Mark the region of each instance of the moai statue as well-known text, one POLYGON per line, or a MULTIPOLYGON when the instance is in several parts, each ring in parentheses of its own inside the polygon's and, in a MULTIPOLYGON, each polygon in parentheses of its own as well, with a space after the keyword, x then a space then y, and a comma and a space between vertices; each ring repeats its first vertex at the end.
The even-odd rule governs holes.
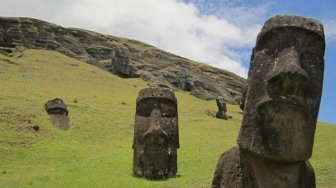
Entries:
POLYGON ((178 120, 177 103, 174 93, 170 88, 147 88, 140 91, 136 103, 136 109, 135 122, 133 146, 132 147, 134 151, 133 162, 133 175, 139 177, 144 177, 148 179, 164 179, 175 176, 177 172, 177 150, 179 147, 178 120))
POLYGON ((266 21, 257 38, 256 45, 253 51, 248 77, 248 87, 246 96, 243 120, 237 141, 238 145, 221 155, 217 165, 211 187, 247 187, 255 188, 259 187, 304 188, 316 187, 314 171, 308 160, 312 154, 313 142, 321 95, 323 79, 324 63, 325 38, 322 24, 317 20, 296 16, 276 16, 266 21))
POLYGON ((45 104, 45 109, 49 115, 51 123, 55 126, 61 129, 66 130, 70 128, 69 122, 68 113, 67 107, 63 100, 59 98, 55 98, 55 99, 47 101, 45 104))
POLYGON ((224 119, 227 120, 228 118, 226 114, 227 110, 226 103, 223 97, 217 97, 216 100, 217 105, 218 109, 218 112, 216 113, 216 117, 220 119, 224 119))

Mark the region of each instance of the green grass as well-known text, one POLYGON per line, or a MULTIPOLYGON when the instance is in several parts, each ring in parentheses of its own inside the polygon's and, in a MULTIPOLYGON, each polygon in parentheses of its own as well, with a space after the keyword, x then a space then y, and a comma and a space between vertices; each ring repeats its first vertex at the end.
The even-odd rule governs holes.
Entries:
MULTIPOLYGON (((121 79, 98 68, 60 54, 56 52, 41 50, 26 50, 22 54, 18 53, 11 57, 0 54, 0 78, 1 82, 0 99, 0 187, 209 187, 216 164, 221 153, 236 144, 236 139, 242 117, 239 108, 235 106, 228 105, 228 115, 234 117, 228 121, 219 120, 209 115, 217 109, 214 101, 202 101, 183 92, 177 92, 179 116, 180 140, 181 147, 178 151, 178 177, 163 181, 150 181, 133 177, 131 172, 132 162, 132 146, 135 106, 135 101, 140 89, 147 87, 146 83, 139 79, 121 79), (68 104, 71 130, 65 131, 54 128, 50 123, 43 106, 46 101, 55 97, 61 97, 68 104), (35 132, 32 128, 33 125, 40 125, 40 130, 35 132)), ((319 187, 336 187, 336 149, 334 132, 336 128, 325 123, 319 123, 315 136, 314 153, 311 161, 314 167, 319 187)))

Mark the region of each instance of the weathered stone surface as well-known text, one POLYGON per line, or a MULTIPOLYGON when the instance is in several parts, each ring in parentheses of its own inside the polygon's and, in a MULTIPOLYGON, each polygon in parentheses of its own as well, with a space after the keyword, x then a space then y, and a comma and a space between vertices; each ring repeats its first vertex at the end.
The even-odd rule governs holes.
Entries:
POLYGON ((244 117, 239 137, 238 142, 242 147, 256 153, 262 153, 269 158, 292 161, 303 160, 307 160, 311 155, 313 144, 313 138, 319 107, 322 88, 324 63, 324 55, 325 43, 322 24, 316 20, 293 16, 277 16, 266 22, 265 26, 262 30, 257 39, 249 72, 248 85, 245 106, 245 112, 250 115, 244 117), (270 25, 275 25, 272 30, 270 25), (303 25, 309 25, 309 27, 303 27, 303 25), (282 23, 285 25, 278 25, 282 23))
POLYGON ((239 106, 242 111, 244 111, 245 103, 247 89, 247 85, 243 91, 242 97, 241 98, 239 102, 239 106))
POLYGON ((233 188, 231 187, 240 188, 256 188, 269 187, 286 188, 290 187, 311 188, 316 186, 315 175, 313 169, 308 161, 300 161, 288 164, 265 159, 256 155, 246 153, 246 151, 236 146, 223 153, 218 161, 212 183, 212 188, 233 188))
POLYGON ((68 112, 67 107, 63 100, 59 98, 55 98, 55 99, 50 100, 45 103, 45 109, 48 113, 49 114, 63 114, 68 115, 68 112))
POLYGON ((68 130, 70 127, 69 123, 68 112, 67 107, 63 100, 59 98, 55 98, 55 99, 47 101, 45 104, 45 109, 49 115, 50 120, 52 124, 56 127, 64 130, 68 130))
POLYGON ((324 56, 325 42, 322 24, 317 20, 296 16, 275 16, 267 21, 258 36, 251 60, 245 102, 243 121, 237 141, 239 146, 232 149, 222 155, 218 162, 213 182, 213 187, 228 187, 232 185, 239 187, 315 187, 315 179, 314 172, 308 161, 312 154, 313 142, 323 83, 324 56))
POLYGON ((224 99, 225 98, 219 97, 217 98, 216 99, 216 103, 218 108, 218 112, 216 113, 216 117, 220 119, 224 119, 227 120, 228 118, 228 116, 226 114, 227 110, 226 103, 224 99))
POLYGON ((165 52, 154 47, 138 41, 115 37, 101 34, 85 30, 72 28, 64 28, 60 26, 39 20, 28 18, 12 18, 0 17, 0 47, 11 48, 22 46, 28 48, 39 48, 58 51, 68 56, 84 60, 91 64, 98 66, 112 73, 124 78, 133 78, 135 77, 148 78, 148 73, 152 74, 149 83, 165 84, 172 88, 191 92, 196 97, 207 100, 214 99, 219 96, 223 96, 227 103, 238 104, 240 98, 246 81, 242 78, 230 72, 199 63, 165 52))
POLYGON ((207 91, 208 90, 200 89, 194 89, 189 93, 192 95, 198 98, 200 98, 206 100, 211 100, 216 98, 216 95, 207 91))
POLYGON ((137 99, 133 145, 134 154, 133 159, 133 175, 139 177, 144 177, 148 179, 164 179, 175 176, 177 172, 177 150, 179 146, 177 102, 174 93, 171 89, 165 88, 148 88, 140 91, 139 95, 137 99))
POLYGON ((133 65, 129 63, 129 59, 126 57, 113 57, 111 61, 111 66, 112 64, 110 71, 111 71, 117 75, 124 78, 136 78, 140 77, 139 72, 138 74, 137 68, 133 65))

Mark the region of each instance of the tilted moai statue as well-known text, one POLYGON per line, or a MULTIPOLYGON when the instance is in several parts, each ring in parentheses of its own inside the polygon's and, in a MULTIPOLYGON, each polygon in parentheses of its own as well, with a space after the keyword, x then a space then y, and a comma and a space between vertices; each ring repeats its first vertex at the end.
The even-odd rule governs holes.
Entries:
POLYGON ((222 154, 218 162, 211 187, 283 187, 308 188, 316 186, 314 172, 308 160, 312 154, 313 142, 320 102, 323 81, 325 38, 322 24, 317 20, 296 16, 276 16, 266 21, 257 38, 256 45, 253 51, 248 77, 248 87, 246 96, 243 120, 237 142, 237 146, 222 154))
POLYGON ((69 113, 66 105, 62 99, 58 98, 54 98, 54 99, 47 101, 44 106, 45 106, 45 109, 49 115, 51 123, 56 127, 61 129, 66 130, 70 128, 68 114, 69 113))
POLYGON ((216 117, 220 119, 224 119, 227 120, 228 118, 226 114, 227 110, 226 103, 223 97, 217 97, 216 100, 217 105, 218 109, 218 112, 216 113, 216 117))
POLYGON ((177 150, 179 146, 177 102, 174 92, 168 88, 147 88, 140 91, 136 103, 136 110, 134 134, 133 147, 134 152, 133 161, 133 175, 139 177, 144 177, 148 179, 164 179, 175 176, 177 172, 177 150))

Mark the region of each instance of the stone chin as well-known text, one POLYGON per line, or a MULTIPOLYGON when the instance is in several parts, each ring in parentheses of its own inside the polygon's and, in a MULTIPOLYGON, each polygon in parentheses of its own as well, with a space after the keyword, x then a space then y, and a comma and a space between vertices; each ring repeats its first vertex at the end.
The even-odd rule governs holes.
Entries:
MULTIPOLYGON (((315 130, 315 125, 312 121, 306 108, 300 105, 286 102, 286 101, 269 100, 256 105, 257 113, 253 118, 255 122, 253 126, 255 126, 254 131, 244 138, 243 139, 239 138, 238 143, 241 147, 260 156, 271 160, 287 162, 293 162, 307 160, 311 157, 315 130)), ((249 125, 244 128, 250 127, 249 125)))

